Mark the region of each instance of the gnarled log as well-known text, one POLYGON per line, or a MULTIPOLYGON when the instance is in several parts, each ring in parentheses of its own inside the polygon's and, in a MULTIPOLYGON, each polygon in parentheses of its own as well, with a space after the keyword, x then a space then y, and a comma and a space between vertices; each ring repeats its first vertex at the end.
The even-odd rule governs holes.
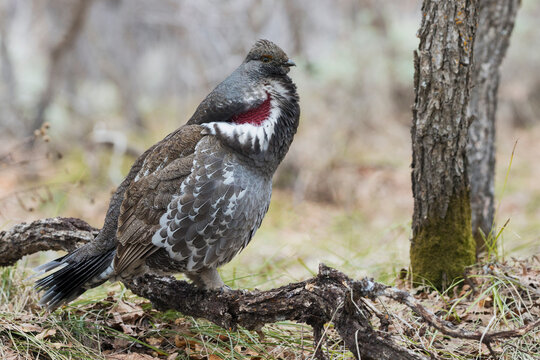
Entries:
POLYGON ((0 232, 0 266, 7 266, 12 265, 24 256, 41 251, 52 250, 61 250, 70 251, 91 240, 96 236, 99 230, 92 227, 82 220, 74 218, 57 218, 41 219, 28 224, 26 223, 17 224, 9 230, 0 232))

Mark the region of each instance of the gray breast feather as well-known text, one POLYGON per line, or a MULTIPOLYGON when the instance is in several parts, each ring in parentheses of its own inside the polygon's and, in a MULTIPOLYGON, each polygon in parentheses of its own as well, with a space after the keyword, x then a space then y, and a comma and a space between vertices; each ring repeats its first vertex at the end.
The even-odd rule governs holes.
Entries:
POLYGON ((153 245, 166 249, 172 259, 185 263, 186 271, 193 272, 206 268, 216 267, 229 261, 242 249, 247 245, 260 225, 269 205, 271 192, 271 180, 252 172, 237 159, 235 154, 225 149, 210 137, 206 137, 197 147, 191 174, 182 183, 179 195, 174 197, 160 220, 160 228, 152 238, 153 245))

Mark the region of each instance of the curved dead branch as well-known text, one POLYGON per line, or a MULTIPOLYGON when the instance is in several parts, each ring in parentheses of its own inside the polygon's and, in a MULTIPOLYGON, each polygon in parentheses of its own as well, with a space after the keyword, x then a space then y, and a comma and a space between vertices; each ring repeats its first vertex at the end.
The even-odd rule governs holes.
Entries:
MULTIPOLYGON (((149 274, 130 280, 125 283, 135 294, 149 299, 157 310, 174 309, 187 315, 206 319, 227 329, 235 329, 240 326, 250 330, 259 330, 266 324, 284 320, 289 320, 306 323, 314 328, 315 345, 322 341, 324 323, 332 322, 349 350, 359 359, 428 359, 423 355, 396 343, 391 333, 377 329, 372 324, 372 313, 362 299, 374 299, 381 296, 391 299, 408 307, 429 324, 444 334, 457 338, 477 340, 488 345, 498 339, 521 336, 540 325, 540 320, 517 329, 495 332, 473 332, 462 329, 442 320, 426 308, 408 293, 376 282, 371 279, 353 280, 341 272, 321 264, 318 275, 310 279, 265 291, 248 291, 236 290, 221 292, 201 290, 184 281, 179 281, 171 277, 161 277, 149 274)), ((99 231, 81 220, 72 218, 53 218, 40 220, 27 224, 20 224, 7 231, 0 232, 0 253, 4 255, 0 262, 4 266, 12 264, 24 255, 43 250, 70 250, 94 237, 99 231)), ((323 351, 317 350, 317 358, 324 358, 323 351)))
POLYGON ((28 224, 26 223, 17 224, 9 230, 0 232, 0 266, 7 266, 12 265, 24 256, 41 251, 50 250, 61 250, 70 251, 91 240, 96 236, 99 230, 92 227, 82 220, 74 218, 59 218, 41 219, 28 224))

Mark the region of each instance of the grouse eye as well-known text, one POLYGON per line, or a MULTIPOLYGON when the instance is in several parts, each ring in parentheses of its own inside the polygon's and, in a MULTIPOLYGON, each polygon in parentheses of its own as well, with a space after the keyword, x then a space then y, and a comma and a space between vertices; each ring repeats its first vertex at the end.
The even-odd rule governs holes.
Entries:
POLYGON ((261 58, 261 60, 265 63, 267 63, 271 61, 272 57, 271 55, 263 55, 261 58))

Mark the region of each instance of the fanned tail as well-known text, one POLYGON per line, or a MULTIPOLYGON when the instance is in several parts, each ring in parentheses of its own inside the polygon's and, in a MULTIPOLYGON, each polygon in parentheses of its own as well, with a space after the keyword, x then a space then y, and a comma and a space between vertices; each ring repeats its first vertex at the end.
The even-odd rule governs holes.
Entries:
POLYGON ((39 291, 44 290, 45 292, 38 304, 52 311, 63 304, 73 300, 89 289, 97 286, 106 281, 113 270, 112 263, 116 250, 112 249, 111 251, 94 256, 88 257, 81 261, 71 261, 69 254, 54 260, 38 267, 35 270, 41 274, 57 268, 60 268, 47 276, 36 281, 35 288, 39 291))

